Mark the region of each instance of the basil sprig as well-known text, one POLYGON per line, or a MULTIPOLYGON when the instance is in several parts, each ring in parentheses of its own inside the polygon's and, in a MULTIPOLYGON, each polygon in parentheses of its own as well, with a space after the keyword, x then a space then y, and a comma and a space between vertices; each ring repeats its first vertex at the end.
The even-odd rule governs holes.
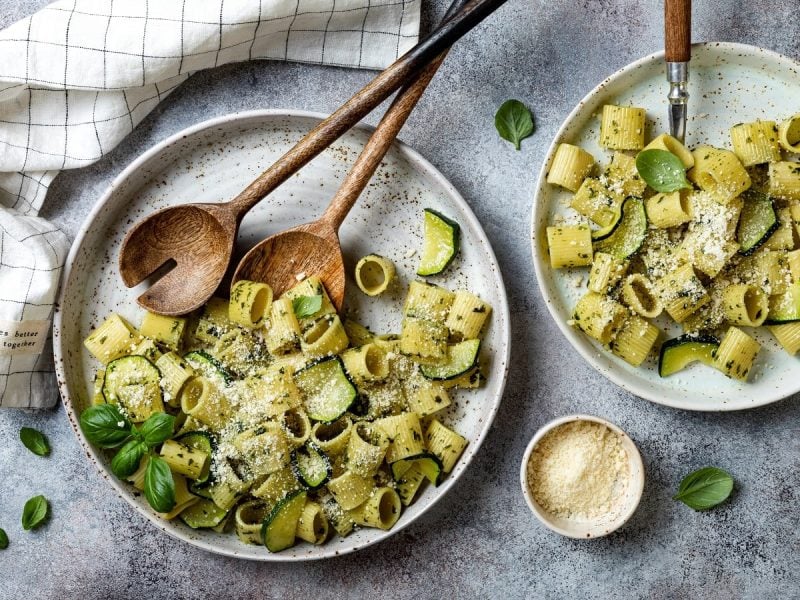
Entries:
POLYGON ((675 155, 665 150, 657 149, 651 149, 640 152, 636 158, 636 167, 639 174, 650 187, 658 192, 668 193, 684 189, 692 189, 691 185, 686 178, 686 170, 682 161, 675 155))
POLYGON ((9 539, 5 531, 1 528, 0 529, 0 550, 3 550, 7 548, 9 544, 9 539))
POLYGON ((296 317, 299 318, 303 318, 311 316, 320 310, 322 306, 322 295, 315 295, 313 296, 300 296, 292 300, 292 307, 296 317))
POLYGON ((112 472, 120 479, 125 479, 134 473, 138 468, 142 458, 148 451, 148 446, 143 442, 137 439, 132 439, 125 443, 122 447, 115 455, 111 463, 112 472))
POLYGON ((19 436, 21 441, 25 447, 38 456, 47 456, 50 452, 50 447, 46 438, 42 433, 35 429, 27 427, 20 428, 19 436))
POLYGON ((153 448, 173 436, 175 417, 163 412, 153 413, 139 428, 132 424, 116 405, 110 404, 89 407, 81 414, 80 423, 82 431, 90 442, 102 448, 114 448, 122 446, 111 461, 111 471, 121 479, 129 478, 139 467, 143 458, 149 454, 149 459, 145 474, 144 489, 145 495, 152 508, 159 512, 168 512, 175 505, 175 489, 173 477, 167 463, 153 453, 153 448))
POLYGON ((42 494, 29 499, 24 505, 22 517, 22 525, 24 530, 30 530, 39 526, 46 520, 49 508, 48 502, 42 494))
POLYGON ((170 511, 175 505, 175 489, 174 482, 171 471, 168 464, 164 460, 154 455, 150 457, 145 473, 144 488, 145 495, 152 508, 158 512, 164 513, 170 511))
POLYGON ((101 448, 114 448, 120 446, 131 437, 133 426, 127 418, 115 404, 103 404, 87 408, 80 416, 80 429, 91 443, 101 448))
POLYGON ((517 151, 520 151, 520 142, 531 135, 534 130, 534 125, 531 111, 519 100, 511 99, 503 103, 495 114, 495 126, 500 137, 514 144, 517 151))
POLYGON ((725 501, 730 495, 733 489, 734 481, 731 475, 725 471, 716 467, 704 467, 687 475, 680 483, 678 491, 673 498, 682 502, 697 511, 710 509, 725 501))

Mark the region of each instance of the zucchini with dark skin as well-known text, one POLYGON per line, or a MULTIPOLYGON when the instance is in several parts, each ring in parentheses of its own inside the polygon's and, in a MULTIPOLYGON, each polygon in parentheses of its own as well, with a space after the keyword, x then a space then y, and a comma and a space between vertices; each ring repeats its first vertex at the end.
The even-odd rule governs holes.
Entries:
POLYGON ((306 502, 307 494, 306 490, 299 490, 290 493, 274 505, 268 516, 263 521, 261 532, 261 536, 265 545, 270 552, 278 552, 293 546, 295 542, 297 525, 306 502))
POLYGON ((420 369, 422 373, 426 378, 434 380, 449 380, 457 378, 475 368, 478 362, 480 347, 480 340, 475 339, 468 340, 449 346, 448 351, 448 358, 446 363, 439 365, 421 365, 420 369))
POLYGON ((750 189, 742 195, 743 199, 743 205, 736 231, 736 238, 740 246, 739 253, 743 255, 749 255, 753 253, 768 240, 780 225, 773 201, 768 195, 757 190, 750 189))
POLYGON ((622 260, 626 259, 639 250, 643 243, 647 234, 648 222, 643 202, 640 198, 628 197, 623 203, 621 210, 621 218, 611 232, 598 241, 594 242, 594 251, 609 253, 616 258, 622 260))
POLYGON ((347 375, 341 360, 337 355, 314 363, 297 372, 295 376, 295 381, 305 397, 309 417, 315 421, 332 422, 347 411, 356 400, 357 392, 355 387, 347 375))
POLYGON ((455 222, 434 210, 427 207, 424 211, 424 238, 420 264, 417 271, 417 275, 424 276, 436 275, 443 272, 453 260, 459 249, 460 237, 460 226, 455 222))
POLYGON ((317 490, 326 483, 332 475, 332 467, 330 461, 327 456, 317 445, 310 441, 292 451, 291 458, 291 467, 295 476, 305 487, 311 491, 317 490))
POLYGON ((666 341, 661 348, 659 360, 659 373, 660 377, 666 377, 682 370, 692 363, 698 361, 710 366, 714 364, 714 354, 718 348, 720 343, 718 339, 709 335, 696 335, 692 334, 682 336, 666 341))

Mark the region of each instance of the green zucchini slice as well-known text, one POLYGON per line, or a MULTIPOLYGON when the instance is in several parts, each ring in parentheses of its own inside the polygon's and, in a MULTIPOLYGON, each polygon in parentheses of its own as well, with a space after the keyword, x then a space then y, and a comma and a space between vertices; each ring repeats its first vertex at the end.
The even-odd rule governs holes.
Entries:
POLYGON ((143 421, 154 412, 163 412, 163 399, 160 384, 161 377, 158 368, 145 357, 138 355, 132 355, 115 359, 107 365, 102 388, 102 393, 108 403, 117 404, 121 406, 135 422, 143 421))
POLYGON ((185 354, 183 358, 195 369, 199 371, 204 376, 214 380, 220 380, 226 385, 232 381, 233 375, 215 358, 203 350, 197 350, 185 354))
POLYGON ((203 528, 210 528, 218 526, 227 516, 228 512, 216 506, 213 501, 206 499, 202 499, 180 512, 180 517, 186 525, 194 529, 203 528))
POLYGON ((768 317, 764 324, 779 324, 800 321, 800 282, 791 284, 786 291, 778 295, 770 296, 769 301, 769 310, 768 317))
POLYGON ((718 339, 712 336, 704 335, 684 335, 665 342, 661 348, 659 362, 659 373, 660 377, 666 377, 684 369, 692 362, 699 361, 704 364, 712 366, 714 362, 714 354, 720 343, 718 339))
POLYGON ((416 466, 411 466, 396 482, 396 490, 404 506, 408 506, 411 502, 419 489, 422 483, 426 478, 425 474, 416 466))
POLYGON ((448 351, 448 359, 446 363, 439 365, 421 365, 420 369, 422 373, 426 378, 434 380, 449 380, 454 379, 468 372, 476 366, 478 361, 480 346, 480 340, 476 339, 471 339, 449 346, 448 351))
POLYGON ((778 229, 780 225, 773 201, 767 194, 754 189, 750 189, 742 195, 744 201, 736 232, 737 241, 740 246, 739 253, 743 255, 749 255, 756 251, 778 229))
POLYGON ((357 397, 356 389, 348 377, 341 360, 337 355, 312 364, 295 374, 295 382, 303 394, 309 417, 315 421, 332 422, 349 409, 357 397))
POLYGON ((434 485, 438 485, 442 476, 443 468, 441 461, 437 456, 426 452, 396 461, 391 464, 393 478, 397 481, 401 481, 403 477, 412 467, 416 467, 434 485))
POLYGON ((270 552, 279 552, 294 545, 296 528, 306 502, 307 494, 306 490, 298 490, 290 493, 274 505, 268 516, 263 521, 261 535, 265 545, 270 552))
POLYGON ((458 252, 460 237, 460 228, 458 224, 432 209, 426 208, 424 212, 424 238, 420 264, 417 271, 418 275, 424 276, 435 275, 444 271, 458 252))
POLYGON ((615 231, 622 221, 622 204, 616 206, 614 216, 610 223, 604 227, 592 230, 591 235, 592 240, 595 242, 606 239, 615 231))
POLYGON ((212 470, 211 466, 214 459, 214 451, 216 448, 216 441, 210 433, 203 431, 191 431, 180 436, 175 440, 189 447, 206 453, 210 458, 207 469, 193 483, 191 487, 193 492, 197 489, 209 486, 212 482, 211 477, 212 470))
POLYGON ((305 487, 311 491, 319 489, 332 475, 332 467, 330 461, 323 451, 313 442, 308 441, 302 446, 292 451, 291 458, 291 467, 295 476, 305 487))
POLYGON ((639 250, 646 236, 648 224, 645 208, 641 199, 634 197, 627 197, 624 202, 621 211, 622 216, 614 229, 603 238, 594 244, 595 251, 608 253, 618 259, 622 260, 627 258, 639 250))

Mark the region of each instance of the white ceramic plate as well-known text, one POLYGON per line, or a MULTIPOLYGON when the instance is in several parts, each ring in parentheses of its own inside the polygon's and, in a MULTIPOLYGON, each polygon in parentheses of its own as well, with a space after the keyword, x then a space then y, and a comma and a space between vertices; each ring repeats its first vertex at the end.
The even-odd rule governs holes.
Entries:
MULTIPOLYGON (((607 378, 632 393, 655 402, 688 410, 721 411, 751 408, 779 400, 800 391, 800 362, 781 350, 765 328, 749 330, 763 346, 749 383, 737 382, 710 368, 698 364, 664 380, 657 374, 657 358, 652 357, 639 368, 633 368, 566 324, 577 301, 584 292, 588 273, 586 269, 552 270, 547 255, 545 228, 556 216, 570 212, 566 205, 569 193, 546 183, 545 177, 557 145, 562 142, 576 144, 588 150, 603 165, 610 160, 610 153, 599 147, 599 112, 604 103, 625 104, 647 108, 649 139, 668 130, 666 95, 668 91, 662 52, 630 64, 601 83, 582 100, 565 121, 550 148, 540 175, 534 202, 531 227, 533 258, 539 286, 553 318, 569 341, 591 365, 607 378), (576 276, 584 277, 582 286, 576 285, 576 276)), ((759 119, 780 120, 800 111, 800 64, 792 59, 752 46, 728 43, 707 43, 693 45, 690 72, 690 116, 687 126, 687 145, 691 147, 703 142, 722 147, 730 147, 729 128, 736 123, 759 119)), ((681 332, 677 326, 667 332, 671 338, 681 332)))
MULTIPOLYGON (((438 488, 427 488, 389 532, 365 528, 345 538, 334 538, 322 547, 302 543, 279 554, 269 554, 264 547, 243 545, 235 535, 191 530, 178 520, 168 523, 157 517, 141 496, 137 497, 111 474, 107 457, 87 443, 76 423, 90 396, 92 376, 97 365, 81 345, 85 336, 113 310, 137 324, 143 313, 134 300, 143 290, 125 288, 118 274, 117 259, 122 238, 132 223, 157 209, 187 201, 212 202, 232 198, 317 123, 322 115, 302 112, 258 111, 231 115, 202 123, 169 138, 135 160, 111 185, 86 220, 68 258, 58 311, 54 320, 54 348, 60 389, 69 419, 89 457, 95 461, 103 475, 132 506, 160 528, 179 539, 220 554, 265 561, 292 561, 325 558, 350 552, 389 537, 411 523, 447 493, 469 464, 493 421, 505 384, 509 354, 509 315, 506 296, 498 264, 482 228, 461 196, 432 165, 403 143, 396 143, 339 232, 349 275, 359 257, 374 251, 393 259, 404 284, 413 279, 419 255, 409 256, 421 247, 422 208, 430 206, 458 221, 462 229, 461 252, 445 274, 432 280, 450 288, 468 288, 492 304, 494 311, 483 342, 490 374, 486 386, 473 392, 460 391, 445 420, 469 440, 469 446, 453 471, 438 488)), ((248 248, 267 235, 320 216, 372 130, 364 127, 352 130, 254 209, 242 222, 239 251, 248 248)), ((389 297, 367 298, 349 281, 346 304, 359 320, 377 332, 398 332, 405 285, 389 297)))

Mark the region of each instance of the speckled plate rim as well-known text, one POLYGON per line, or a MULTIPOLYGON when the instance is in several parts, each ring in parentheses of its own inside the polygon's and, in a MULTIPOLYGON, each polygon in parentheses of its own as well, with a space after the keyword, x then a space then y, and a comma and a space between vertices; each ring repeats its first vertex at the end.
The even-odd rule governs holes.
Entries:
MULTIPOLYGON (((476 440, 470 443, 470 451, 462 458, 464 467, 458 472, 454 473, 436 488, 437 493, 421 511, 399 521, 390 531, 383 531, 359 546, 322 546, 327 550, 314 555, 294 555, 270 554, 265 550, 263 556, 245 556, 199 539, 187 537, 180 529, 164 526, 163 519, 132 500, 130 488, 110 475, 98 451, 87 441, 78 425, 79 418, 71 398, 64 369, 66 349, 62 348, 62 311, 55 309, 53 326, 53 346, 58 386, 69 422, 84 451, 103 478, 110 483, 118 495, 155 526, 174 538, 213 553, 235 558, 267 562, 302 562, 336 557, 354 552, 383 541, 404 529, 436 505, 458 481, 474 458, 490 429, 503 397, 508 374, 510 357, 510 314, 505 286, 495 253, 480 223, 468 204, 452 184, 423 156, 400 140, 396 140, 394 146, 413 167, 431 178, 459 208, 484 247, 488 257, 494 265, 494 277, 500 302, 492 311, 501 318, 496 320, 501 332, 496 359, 490 363, 503 367, 491 375, 502 378, 487 410, 482 428, 476 440)), ((113 180, 85 219, 70 249, 65 265, 57 307, 62 304, 73 265, 91 225, 109 201, 117 188, 155 156, 187 137, 220 126, 251 119, 289 118, 296 117, 322 120, 329 115, 319 112, 288 109, 264 109, 232 113, 201 122, 176 133, 155 145, 140 155, 113 180)), ((360 123, 355 127, 372 132, 374 127, 360 123)))
POLYGON ((520 480, 523 496, 529 509, 544 526, 561 535, 575 539, 586 540, 604 537, 623 527, 635 513, 640 503, 645 483, 645 470, 640 451, 631 437, 617 425, 604 418, 587 414, 570 414, 551 420, 539 428, 529 442, 524 453, 520 469, 520 480), (604 525, 575 524, 573 530, 563 527, 543 510, 533 498, 528 482, 528 465, 533 450, 547 433, 564 424, 581 421, 595 422, 605 426, 619 436, 625 449, 631 474, 630 480, 632 484, 627 499, 626 509, 620 513, 616 520, 604 525))
MULTIPOLYGON (((702 412, 725 412, 752 409, 782 400, 800 391, 800 377, 796 389, 778 389, 772 393, 764 393, 757 399, 744 404, 699 405, 690 397, 685 400, 664 397, 626 372, 614 368, 614 363, 604 363, 598 360, 596 348, 592 345, 582 345, 579 338, 581 334, 568 325, 557 312, 557 298, 549 292, 549 287, 545 279, 545 270, 550 269, 538 247, 537 224, 546 208, 543 204, 542 198, 546 184, 546 174, 558 144, 562 142, 574 122, 581 117, 587 104, 605 93, 605 88, 621 79, 628 78, 639 69, 652 63, 664 61, 664 52, 660 51, 641 58, 623 67, 601 82, 585 95, 563 122, 548 149, 537 180, 531 213, 530 234, 533 262, 539 290, 554 321, 575 350, 600 374, 628 392, 655 403, 680 409, 702 412)), ((778 63, 793 65, 796 69, 800 69, 798 61, 782 54, 756 46, 732 42, 705 42, 692 44, 693 48, 713 48, 729 53, 750 56, 760 56, 778 63)), ((665 97, 668 86, 665 79, 665 97)))

